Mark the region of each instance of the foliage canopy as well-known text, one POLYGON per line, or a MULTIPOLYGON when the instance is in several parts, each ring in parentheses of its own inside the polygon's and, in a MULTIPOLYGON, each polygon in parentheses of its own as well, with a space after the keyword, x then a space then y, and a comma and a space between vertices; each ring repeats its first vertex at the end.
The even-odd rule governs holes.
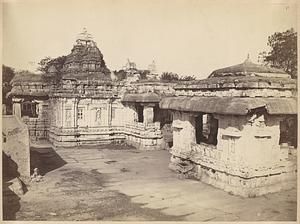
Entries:
POLYGON ((271 49, 269 53, 265 52, 260 53, 260 57, 261 57, 264 64, 272 67, 282 69, 286 72, 292 76, 292 78, 297 78, 297 33, 292 28, 284 32, 276 32, 272 35, 268 37, 268 45, 271 49))

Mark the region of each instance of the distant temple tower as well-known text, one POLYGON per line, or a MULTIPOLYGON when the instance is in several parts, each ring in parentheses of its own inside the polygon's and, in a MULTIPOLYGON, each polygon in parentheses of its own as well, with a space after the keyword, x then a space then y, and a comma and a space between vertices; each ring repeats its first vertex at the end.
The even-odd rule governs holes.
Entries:
POLYGON ((133 72, 134 74, 137 70, 136 65, 136 63, 131 61, 128 59, 127 58, 127 62, 125 66, 123 66, 123 69, 128 72, 131 73, 133 72))
POLYGON ((148 70, 149 70, 151 74, 155 74, 157 71, 156 72, 156 67, 155 60, 153 60, 151 64, 148 66, 148 70))
POLYGON ((126 79, 128 83, 135 82, 140 79, 140 75, 137 68, 136 67, 136 63, 131 61, 128 59, 127 58, 127 62, 125 66, 123 66, 123 70, 125 71, 127 75, 126 79))
POLYGON ((150 65, 149 63, 148 69, 150 73, 149 72, 148 79, 157 79, 158 75, 158 74, 155 61, 154 59, 150 65))

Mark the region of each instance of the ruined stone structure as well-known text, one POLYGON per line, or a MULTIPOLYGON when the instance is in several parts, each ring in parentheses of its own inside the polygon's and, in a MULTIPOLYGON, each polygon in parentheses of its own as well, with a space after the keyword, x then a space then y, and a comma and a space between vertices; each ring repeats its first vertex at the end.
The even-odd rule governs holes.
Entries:
POLYGON ((16 178, 14 177, 30 178, 30 159, 29 138, 28 129, 26 125, 19 120, 16 116, 10 115, 4 115, 2 121, 2 143, 3 167, 3 171, 4 179, 11 177, 16 178))
POLYGON ((142 83, 138 82, 130 83, 112 81, 101 52, 89 34, 84 30, 77 39, 70 54, 66 56, 60 71, 54 64, 49 67, 46 74, 39 75, 27 73, 19 74, 12 80, 12 90, 8 96, 12 97, 14 114, 21 118, 28 125, 31 141, 37 141, 43 139, 48 139, 56 146, 62 146, 69 147, 81 145, 94 145, 106 143, 125 141, 141 149, 164 149, 165 143, 161 129, 164 124, 171 123, 171 118, 166 111, 162 111, 157 107, 162 95, 173 94, 174 90, 171 85, 154 81, 142 83))
POLYGON ((195 178, 234 194, 251 197, 290 188, 296 179, 296 165, 295 152, 297 145, 296 123, 297 125, 296 81, 292 79, 282 71, 268 68, 254 64, 247 59, 244 63, 234 66, 214 71, 207 79, 187 84, 177 85, 175 88, 177 96, 164 98, 160 103, 160 108, 173 110, 173 131, 174 138, 170 167, 186 176, 195 178))
POLYGON ((40 75, 25 73, 17 75, 12 81, 12 90, 9 94, 13 102, 13 113, 22 119, 28 126, 31 141, 47 139, 55 146, 72 147, 80 145, 96 145, 105 143, 126 142, 142 150, 163 149, 171 149, 171 160, 170 167, 188 177, 192 177, 238 195, 250 197, 289 188, 291 182, 295 181, 297 136, 296 118, 297 114, 296 91, 296 82, 287 74, 281 70, 273 69, 254 64, 248 59, 242 64, 214 71, 207 79, 189 82, 165 83, 154 79, 123 82, 112 80, 102 54, 89 34, 85 30, 77 39, 70 54, 65 57, 61 66, 51 65, 47 73, 40 75))
POLYGON ((48 135, 48 106, 49 92, 52 83, 49 77, 44 76, 25 72, 16 74, 16 75, 12 81, 12 89, 8 96, 12 98, 13 108, 13 114, 22 119, 23 122, 28 125, 29 133, 31 140, 47 139, 48 135))

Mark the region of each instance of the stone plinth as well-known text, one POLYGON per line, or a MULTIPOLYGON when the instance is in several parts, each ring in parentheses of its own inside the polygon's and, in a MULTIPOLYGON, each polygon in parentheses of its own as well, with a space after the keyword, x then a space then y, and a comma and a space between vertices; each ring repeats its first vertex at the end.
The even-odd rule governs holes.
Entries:
POLYGON ((160 129, 160 125, 158 122, 149 124, 135 122, 133 123, 129 123, 125 124, 124 132, 126 140, 127 143, 132 145, 142 150, 149 150, 162 149, 164 146, 164 142, 162 134, 160 129))

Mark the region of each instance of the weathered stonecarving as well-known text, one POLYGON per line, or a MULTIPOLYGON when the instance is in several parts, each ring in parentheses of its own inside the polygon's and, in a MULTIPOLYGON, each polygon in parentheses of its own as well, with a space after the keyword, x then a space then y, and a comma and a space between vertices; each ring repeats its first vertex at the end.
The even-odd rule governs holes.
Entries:
POLYGON ((158 105, 162 95, 169 95, 175 93, 170 84, 156 82, 157 80, 131 83, 127 80, 123 82, 112 81, 109 70, 106 65, 101 52, 89 34, 84 30, 78 37, 70 54, 66 56, 63 65, 55 67, 55 63, 49 66, 47 73, 41 75, 29 73, 18 74, 12 81, 13 88, 7 97, 12 97, 14 114, 21 118, 28 125, 31 141, 38 141, 46 138, 56 146, 72 147, 80 145, 95 145, 116 142, 126 142, 144 150, 163 149, 165 145, 164 136, 161 129, 164 125, 172 123, 168 111, 160 110, 158 105), (143 96, 145 100, 132 100, 134 95, 143 96))
POLYGON ((72 147, 80 145, 95 145, 109 143, 127 142, 142 150, 169 149, 171 154, 170 168, 187 177, 195 178, 237 195, 251 197, 290 188, 296 177, 297 115, 296 81, 283 71, 254 64, 248 58, 244 63, 214 71, 207 79, 187 82, 167 83, 154 79, 136 80, 129 76, 125 81, 112 80, 102 54, 89 34, 85 31, 79 35, 70 54, 66 56, 62 66, 51 65, 46 74, 39 75, 27 73, 19 74, 12 80, 12 90, 8 95, 13 100, 13 113, 22 119, 28 126, 31 142, 47 138, 55 146, 72 147))
POLYGON ((297 116, 296 81, 291 79, 288 74, 282 71, 263 67, 252 63, 247 59, 244 63, 234 66, 214 71, 207 79, 175 86, 177 96, 163 98, 160 102, 160 108, 173 111, 173 144, 170 168, 188 177, 195 178, 234 194, 249 197, 253 197, 294 187, 292 183, 296 181, 297 116))
POLYGON ((8 179, 18 177, 25 179, 30 177, 30 157, 29 140, 28 129, 25 124, 21 122, 21 121, 18 117, 11 115, 4 115, 2 121, 2 136, 3 142, 2 146, 3 162, 3 178, 8 179))

